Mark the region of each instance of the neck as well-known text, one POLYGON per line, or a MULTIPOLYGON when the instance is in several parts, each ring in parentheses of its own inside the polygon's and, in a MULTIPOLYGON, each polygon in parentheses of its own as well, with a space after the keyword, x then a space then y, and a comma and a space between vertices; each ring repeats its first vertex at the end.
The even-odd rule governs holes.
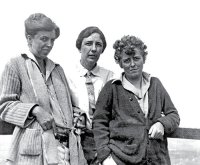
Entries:
POLYGON ((96 65, 96 62, 95 64, 93 63, 85 62, 81 60, 80 62, 83 67, 89 71, 93 69, 96 65))
POLYGON ((141 87, 142 75, 137 77, 130 77, 125 75, 126 79, 133 85, 137 88, 140 89, 141 87))
POLYGON ((37 61, 39 65, 40 69, 45 76, 46 68, 45 70, 46 66, 45 59, 42 59, 35 56, 35 58, 37 61))

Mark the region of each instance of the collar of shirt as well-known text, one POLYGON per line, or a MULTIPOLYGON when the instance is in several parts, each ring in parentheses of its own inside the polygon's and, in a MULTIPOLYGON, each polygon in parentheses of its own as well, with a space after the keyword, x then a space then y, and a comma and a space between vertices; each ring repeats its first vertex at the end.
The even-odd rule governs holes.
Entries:
POLYGON ((122 85, 126 90, 130 91, 136 95, 138 99, 140 99, 144 98, 145 95, 149 88, 150 84, 151 77, 150 74, 149 74, 145 72, 142 73, 142 82, 141 89, 138 89, 125 78, 125 76, 124 71, 120 76, 119 78, 113 80, 112 83, 114 83, 116 81, 121 81, 122 85))
MULTIPOLYGON (((48 58, 45 59, 46 65, 46 81, 48 79, 51 73, 56 66, 60 64, 57 64, 53 62, 53 61, 48 58)), ((27 57, 33 61, 34 62, 35 62, 39 69, 40 69, 39 65, 35 57, 32 53, 28 52, 30 53, 26 53, 27 57)))
MULTIPOLYGON (((91 72, 93 76, 101 77, 101 71, 99 66, 97 65, 91 70, 89 71, 91 72)), ((81 65, 80 64, 79 73, 80 71, 80 76, 83 77, 85 76, 88 71, 88 70, 81 65)))

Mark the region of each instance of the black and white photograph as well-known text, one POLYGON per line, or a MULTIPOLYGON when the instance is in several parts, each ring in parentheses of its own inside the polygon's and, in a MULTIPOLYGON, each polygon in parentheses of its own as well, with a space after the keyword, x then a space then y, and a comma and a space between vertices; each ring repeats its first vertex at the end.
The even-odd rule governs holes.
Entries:
POLYGON ((200 82, 200 48, 199 44, 200 34, 200 2, 196 0, 139 0, 75 0, 71 1, 61 0, 8 0, 0 2, 1 39, 0 44, 1 55, 0 66, 0 165, 200 165, 200 110, 199 106, 200 82))

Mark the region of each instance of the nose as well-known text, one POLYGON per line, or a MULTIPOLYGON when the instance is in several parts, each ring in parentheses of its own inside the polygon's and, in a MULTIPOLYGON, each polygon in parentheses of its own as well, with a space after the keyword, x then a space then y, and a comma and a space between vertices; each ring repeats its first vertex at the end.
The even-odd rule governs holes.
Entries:
POLYGON ((131 58, 130 66, 134 67, 135 65, 135 61, 132 59, 131 58))
POLYGON ((53 43, 50 39, 47 43, 48 48, 49 47, 52 47, 53 45, 53 43))
POLYGON ((95 43, 92 45, 92 50, 91 48, 92 52, 96 52, 97 50, 95 43))

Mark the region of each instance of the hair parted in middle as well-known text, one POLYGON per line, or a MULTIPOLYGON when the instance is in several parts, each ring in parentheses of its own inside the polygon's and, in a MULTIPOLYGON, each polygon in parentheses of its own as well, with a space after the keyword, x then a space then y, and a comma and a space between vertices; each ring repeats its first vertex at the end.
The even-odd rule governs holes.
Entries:
POLYGON ((115 50, 114 58, 116 62, 117 63, 119 64, 121 59, 122 53, 123 52, 127 54, 128 55, 136 54, 135 53, 135 49, 139 49, 142 53, 143 58, 144 62, 145 62, 147 54, 149 53, 146 51, 147 47, 142 40, 134 36, 126 35, 121 38, 121 40, 116 40, 114 44, 113 43, 113 47, 115 50))
POLYGON ((81 31, 76 41, 76 46, 78 49, 79 51, 81 48, 81 47, 83 39, 88 37, 94 33, 98 33, 99 34, 101 39, 103 43, 103 48, 102 53, 103 53, 107 45, 105 37, 103 33, 99 28, 94 26, 89 26, 91 27, 88 27, 81 31))

